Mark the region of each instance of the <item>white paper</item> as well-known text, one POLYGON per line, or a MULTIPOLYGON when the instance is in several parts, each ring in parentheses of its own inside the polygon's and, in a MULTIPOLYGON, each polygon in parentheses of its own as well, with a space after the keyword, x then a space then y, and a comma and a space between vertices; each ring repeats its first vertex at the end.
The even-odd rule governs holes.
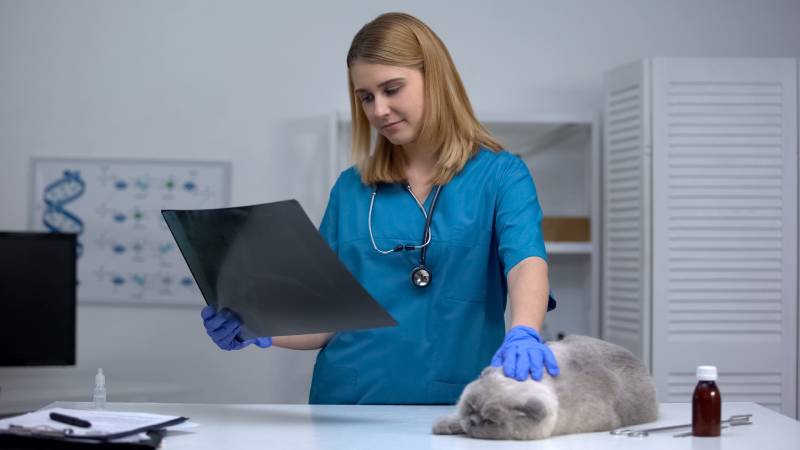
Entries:
POLYGON ((23 427, 29 429, 38 428, 44 430, 57 431, 72 430, 69 435, 76 436, 100 436, 125 432, 145 427, 153 427, 165 422, 175 419, 180 416, 173 416, 145 413, 106 411, 108 410, 82 410, 59 408, 45 410, 41 410, 13 417, 0 420, 0 430, 9 430, 12 426, 23 427), (86 428, 73 426, 52 420, 49 416, 51 412, 55 412, 89 421, 92 427, 86 428))

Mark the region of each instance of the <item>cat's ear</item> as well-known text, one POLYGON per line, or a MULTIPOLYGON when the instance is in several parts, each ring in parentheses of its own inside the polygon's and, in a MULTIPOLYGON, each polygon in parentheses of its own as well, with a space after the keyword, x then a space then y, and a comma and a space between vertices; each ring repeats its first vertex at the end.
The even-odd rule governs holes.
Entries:
POLYGON ((437 419, 433 426, 432 430, 434 434, 444 435, 461 434, 465 434, 465 431, 462 425, 460 418, 456 413, 452 415, 446 416, 437 419))
POLYGON ((530 398, 524 403, 516 407, 517 410, 535 422, 539 422, 543 420, 547 413, 545 405, 543 401, 537 398, 530 398))

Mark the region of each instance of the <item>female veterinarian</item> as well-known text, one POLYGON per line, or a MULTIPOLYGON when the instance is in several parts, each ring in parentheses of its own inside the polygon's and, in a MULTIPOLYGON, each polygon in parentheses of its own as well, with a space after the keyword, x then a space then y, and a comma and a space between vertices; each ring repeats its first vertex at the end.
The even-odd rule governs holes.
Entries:
POLYGON ((544 370, 555 377, 559 371, 555 358, 538 334, 547 311, 556 307, 549 294, 548 269, 540 224, 542 214, 528 167, 517 157, 505 151, 476 119, 459 75, 444 44, 427 25, 407 14, 387 13, 366 24, 354 37, 347 58, 355 165, 342 173, 333 187, 319 231, 336 254, 365 289, 397 320, 399 326, 361 331, 243 339, 242 325, 231 312, 207 306, 201 314, 211 339, 223 350, 238 350, 250 344, 298 349, 319 349, 310 390, 310 403, 343 404, 454 404, 466 384, 475 379, 486 365, 503 366, 505 374, 518 380, 541 379, 544 370), (505 335, 504 314, 508 293, 511 301, 511 328, 505 335), (371 143, 371 127, 377 132, 377 142, 371 143))

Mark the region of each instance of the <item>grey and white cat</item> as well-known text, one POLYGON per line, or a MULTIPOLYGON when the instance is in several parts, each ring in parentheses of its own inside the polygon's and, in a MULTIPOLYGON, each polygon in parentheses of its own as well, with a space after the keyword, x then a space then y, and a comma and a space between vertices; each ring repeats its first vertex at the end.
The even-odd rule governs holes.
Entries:
POLYGON ((460 397, 455 414, 438 419, 433 427, 433 434, 465 434, 473 438, 530 440, 565 434, 604 431, 656 420, 658 412, 655 386, 645 365, 626 349, 608 342, 586 336, 572 335, 562 340, 548 343, 559 365, 560 375, 551 378, 546 371, 541 383, 530 379, 521 383, 502 374, 502 368, 489 367, 483 370, 479 378, 468 385, 460 397))

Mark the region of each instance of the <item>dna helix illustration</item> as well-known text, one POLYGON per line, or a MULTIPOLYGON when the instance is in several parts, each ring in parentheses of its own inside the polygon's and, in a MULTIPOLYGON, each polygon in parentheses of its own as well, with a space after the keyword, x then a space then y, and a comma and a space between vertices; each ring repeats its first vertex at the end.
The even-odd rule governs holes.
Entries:
MULTIPOLYGON (((78 171, 65 170, 63 177, 45 186, 43 199, 45 204, 45 210, 42 218, 43 224, 50 232, 60 232, 73 233, 80 235, 84 229, 83 221, 75 214, 65 209, 65 205, 74 201, 85 192, 85 183, 78 171)), ((81 256, 83 247, 79 240, 76 251, 78 256, 81 256)))

